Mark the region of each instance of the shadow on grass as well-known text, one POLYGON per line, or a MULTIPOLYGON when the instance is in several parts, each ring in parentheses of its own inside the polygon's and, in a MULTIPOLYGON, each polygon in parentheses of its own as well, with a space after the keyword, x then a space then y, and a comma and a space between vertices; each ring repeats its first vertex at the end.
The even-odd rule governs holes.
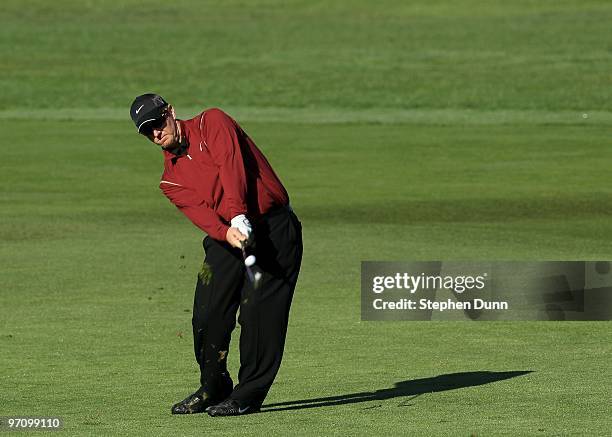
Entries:
POLYGON ((363 392, 327 397, 307 399, 269 404, 264 404, 262 412, 269 412, 333 406, 405 397, 412 396, 408 399, 404 400, 400 406, 409 406, 408 402, 425 393, 438 392, 486 384, 528 374, 533 371, 516 371, 500 372, 479 371, 475 372, 465 372, 440 375, 435 377, 397 382, 393 388, 380 389, 373 392, 363 392))

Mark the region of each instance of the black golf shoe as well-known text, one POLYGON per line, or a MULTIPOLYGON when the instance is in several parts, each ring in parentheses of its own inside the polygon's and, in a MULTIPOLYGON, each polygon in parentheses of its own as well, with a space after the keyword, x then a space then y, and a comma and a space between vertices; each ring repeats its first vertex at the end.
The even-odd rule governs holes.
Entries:
POLYGON ((171 411, 172 414, 195 414, 204 412, 207 408, 219 402, 219 399, 212 399, 205 393, 200 392, 196 392, 188 396, 188 397, 172 406, 171 411))
POLYGON ((232 416, 256 413, 260 411, 258 407, 257 408, 249 406, 241 407, 237 401, 232 399, 227 399, 227 400, 207 408, 206 411, 210 416, 232 416))

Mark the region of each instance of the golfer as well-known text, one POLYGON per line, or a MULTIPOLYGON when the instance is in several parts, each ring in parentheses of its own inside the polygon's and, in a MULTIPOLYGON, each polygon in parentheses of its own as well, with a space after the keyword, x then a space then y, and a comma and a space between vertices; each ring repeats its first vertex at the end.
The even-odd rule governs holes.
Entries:
POLYGON ((160 187, 165 196, 198 227, 208 234, 203 240, 205 260, 196 285, 192 320, 195 356, 200 368, 200 388, 170 409, 173 414, 189 414, 207 411, 210 416, 238 415, 258 412, 280 367, 285 341, 290 307, 302 259, 301 223, 290 208, 288 194, 267 160, 252 140, 230 116, 218 109, 209 109, 188 120, 177 120, 174 108, 158 94, 143 94, 133 101, 130 112, 138 132, 160 147, 164 158, 164 168, 160 187), (240 365, 238 383, 235 387, 226 366, 231 333, 235 327, 238 309, 240 326, 240 365), (243 256, 255 255, 257 283, 252 280, 252 271, 247 273, 243 256))

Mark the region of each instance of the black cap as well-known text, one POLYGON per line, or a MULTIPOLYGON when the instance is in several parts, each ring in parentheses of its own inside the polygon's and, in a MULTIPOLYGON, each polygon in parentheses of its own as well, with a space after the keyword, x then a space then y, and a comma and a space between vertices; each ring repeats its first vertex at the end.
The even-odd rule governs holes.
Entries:
POLYGON ((158 120, 163 117, 164 109, 169 105, 160 95, 149 93, 136 97, 131 106, 130 113, 132 119, 139 133, 141 132, 141 128, 146 124, 153 121, 158 120))

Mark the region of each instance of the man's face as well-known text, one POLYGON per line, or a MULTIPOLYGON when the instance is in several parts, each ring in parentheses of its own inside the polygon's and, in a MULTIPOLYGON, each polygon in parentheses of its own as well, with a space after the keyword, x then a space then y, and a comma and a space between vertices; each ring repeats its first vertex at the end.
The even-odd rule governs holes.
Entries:
POLYGON ((172 149, 179 145, 180 138, 178 126, 178 122, 176 121, 174 108, 169 104, 164 113, 164 118, 157 121, 150 122, 148 126, 143 127, 143 133, 149 140, 165 149, 172 149))

